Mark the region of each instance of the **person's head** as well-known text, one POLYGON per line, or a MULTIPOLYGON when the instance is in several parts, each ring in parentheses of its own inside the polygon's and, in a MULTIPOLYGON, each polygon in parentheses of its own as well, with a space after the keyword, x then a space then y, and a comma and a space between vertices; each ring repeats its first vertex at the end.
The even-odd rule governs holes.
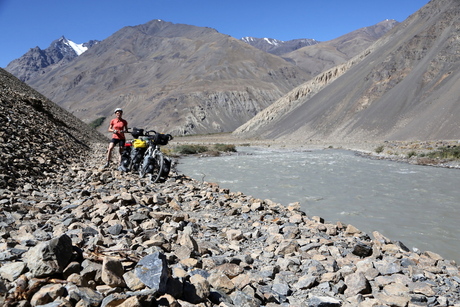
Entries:
POLYGON ((114 112, 116 115, 121 117, 122 113, 123 115, 123 110, 120 108, 116 108, 114 112))

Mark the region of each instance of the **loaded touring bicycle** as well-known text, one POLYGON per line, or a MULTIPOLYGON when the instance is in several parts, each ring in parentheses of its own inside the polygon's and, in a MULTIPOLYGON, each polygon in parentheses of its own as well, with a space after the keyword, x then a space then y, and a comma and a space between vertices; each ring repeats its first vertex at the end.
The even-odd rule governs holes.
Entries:
POLYGON ((151 130, 144 132, 144 129, 133 128, 129 133, 133 136, 133 140, 129 142, 126 142, 125 149, 122 155, 122 162, 119 170, 126 171, 139 172, 139 176, 142 178, 146 176, 149 178, 152 183, 165 180, 169 174, 171 166, 171 159, 163 154, 160 149, 160 147, 168 144, 173 138, 170 134, 164 134, 151 130))

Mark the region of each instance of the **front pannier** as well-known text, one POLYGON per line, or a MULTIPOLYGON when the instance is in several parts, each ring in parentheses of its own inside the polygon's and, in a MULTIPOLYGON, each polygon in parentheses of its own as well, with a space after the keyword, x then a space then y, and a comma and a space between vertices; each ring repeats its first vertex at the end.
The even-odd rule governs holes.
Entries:
POLYGON ((121 156, 121 163, 119 167, 119 170, 124 172, 128 171, 130 163, 131 163, 131 155, 132 143, 130 142, 126 142, 125 145, 123 152, 121 156))
POLYGON ((154 136, 153 140, 155 144, 160 145, 167 145, 168 143, 172 138, 170 134, 166 134, 156 133, 154 136))

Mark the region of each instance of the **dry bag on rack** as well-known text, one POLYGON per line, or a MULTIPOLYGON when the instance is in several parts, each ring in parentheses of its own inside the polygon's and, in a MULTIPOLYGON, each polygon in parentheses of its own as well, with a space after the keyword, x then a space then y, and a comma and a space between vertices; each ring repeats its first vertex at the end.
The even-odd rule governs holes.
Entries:
POLYGON ((144 136, 144 129, 140 129, 135 127, 132 130, 131 135, 136 139, 140 137, 140 136, 144 136))
POLYGON ((168 143, 172 138, 170 134, 166 134, 156 133, 154 136, 154 143, 158 145, 167 145, 168 143))
POLYGON ((148 144, 147 145, 147 141, 140 139, 134 139, 132 143, 134 148, 147 148, 148 144))

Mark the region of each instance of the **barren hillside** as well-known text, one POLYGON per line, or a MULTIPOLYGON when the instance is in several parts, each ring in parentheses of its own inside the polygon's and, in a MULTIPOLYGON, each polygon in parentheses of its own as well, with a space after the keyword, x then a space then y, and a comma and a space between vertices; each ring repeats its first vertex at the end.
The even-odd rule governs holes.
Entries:
POLYGON ((83 159, 92 142, 107 142, 106 138, 63 109, 47 99, 39 93, 29 87, 4 70, 0 68, 0 119, 2 123, 0 127, 0 189, 7 187, 34 181, 60 171, 61 168, 75 159, 83 159))
MULTIPOLYGON (((130 126, 138 126, 176 134, 202 133, 232 131, 292 88, 306 81, 307 75, 299 68, 281 58, 259 50, 241 41, 217 32, 213 29, 170 23, 159 20, 155 20, 148 23, 133 27, 126 27, 94 46, 75 60, 28 82, 33 87, 86 122, 102 117, 108 117, 116 107, 123 107, 130 126)), ((106 129, 107 123, 102 128, 106 129)))
POLYGON ((396 20, 385 20, 372 26, 361 28, 332 40, 309 46, 282 55, 282 57, 291 61, 308 73, 313 77, 329 69, 346 62, 366 49, 398 24, 396 20))
POLYGON ((415 140, 456 139, 460 138, 459 118, 460 114, 460 83, 459 72, 460 60, 458 53, 460 45, 459 30, 460 2, 452 0, 433 0, 394 29, 359 56, 344 64, 319 75, 312 81, 300 86, 283 97, 237 130, 237 134, 247 137, 256 135, 263 138, 284 138, 293 141, 326 140, 336 141, 377 140, 415 140))

